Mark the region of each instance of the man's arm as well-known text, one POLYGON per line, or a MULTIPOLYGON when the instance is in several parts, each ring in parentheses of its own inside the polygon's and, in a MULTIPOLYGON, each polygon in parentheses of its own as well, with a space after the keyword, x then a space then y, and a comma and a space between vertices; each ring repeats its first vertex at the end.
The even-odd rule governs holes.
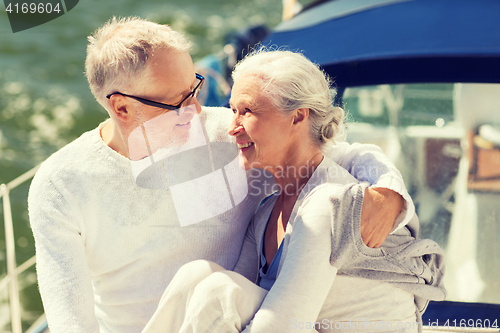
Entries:
POLYGON ((348 171, 359 181, 368 181, 372 186, 366 190, 363 204, 361 222, 361 236, 366 245, 372 247, 380 247, 390 232, 404 226, 415 212, 411 198, 407 192, 404 182, 400 173, 389 159, 378 146, 358 143, 351 144, 344 142, 329 148, 326 155, 348 171))
MULTIPOLYGON (((47 177, 36 175, 31 186, 28 200, 29 206, 30 221, 36 244, 37 268, 38 281, 45 311, 51 332, 99 332, 99 326, 95 315, 92 284, 90 274, 85 257, 84 242, 79 222, 80 218, 75 213, 71 203, 67 200, 47 177)), ((40 172, 43 174, 43 166, 40 172)))

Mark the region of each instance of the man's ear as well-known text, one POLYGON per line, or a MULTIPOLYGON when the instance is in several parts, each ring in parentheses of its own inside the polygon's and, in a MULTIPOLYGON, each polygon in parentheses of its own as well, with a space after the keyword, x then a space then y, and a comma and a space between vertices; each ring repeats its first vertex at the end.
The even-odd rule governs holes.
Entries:
POLYGON ((294 125, 298 125, 304 123, 304 121, 308 118, 309 114, 309 108, 301 108, 294 111, 293 122, 294 125))
POLYGON ((117 120, 121 121, 125 123, 129 122, 133 118, 133 114, 135 110, 133 105, 127 98, 118 94, 114 94, 109 98, 111 109, 117 120))

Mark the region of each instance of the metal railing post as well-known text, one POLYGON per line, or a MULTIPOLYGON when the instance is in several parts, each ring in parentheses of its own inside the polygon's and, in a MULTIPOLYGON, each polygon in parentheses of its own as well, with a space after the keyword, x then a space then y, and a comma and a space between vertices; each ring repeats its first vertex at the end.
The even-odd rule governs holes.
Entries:
POLYGON ((21 316, 19 296, 19 290, 16 269, 15 240, 14 235, 12 215, 9 194, 9 189, 7 185, 3 184, 0 187, 0 192, 2 193, 3 201, 4 221, 5 231, 6 251, 7 273, 10 278, 9 291, 12 333, 22 333, 21 316))

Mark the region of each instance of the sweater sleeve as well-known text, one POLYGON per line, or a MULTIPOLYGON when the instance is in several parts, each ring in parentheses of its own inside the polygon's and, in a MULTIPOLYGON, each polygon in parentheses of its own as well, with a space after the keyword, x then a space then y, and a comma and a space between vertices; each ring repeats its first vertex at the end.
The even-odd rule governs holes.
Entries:
POLYGON ((380 188, 386 188, 394 191, 400 194, 405 201, 402 211, 395 221, 392 232, 404 227, 411 219, 416 211, 412 200, 407 190, 400 172, 378 146, 370 144, 366 144, 341 142, 334 146, 331 146, 326 149, 326 155, 335 162, 344 168, 356 178, 360 182, 366 181, 371 184, 371 187, 380 188))
POLYGON ((38 282, 50 331, 54 333, 79 332, 99 332, 99 326, 95 315, 92 284, 89 270, 85 258, 85 249, 81 226, 81 217, 68 197, 64 197, 48 177, 36 175, 30 188, 29 197, 29 209, 30 221, 35 240, 36 249, 38 282))
MULTIPOLYGON (((314 325, 335 278, 338 269, 330 264, 330 259, 332 248, 331 234, 333 213, 330 205, 324 205, 329 200, 321 193, 317 195, 313 192, 304 199, 292 226, 288 224, 287 229, 293 227, 282 268, 275 282, 252 321, 243 332, 247 333, 266 332, 295 332, 301 328, 301 332, 307 332, 303 328, 311 327, 310 332, 314 332, 314 325)), ((333 185, 342 190, 343 186, 333 185)))
POLYGON ((255 283, 257 279, 258 267, 258 255, 255 234, 254 224, 254 220, 252 220, 248 227, 242 248, 238 261, 235 267, 234 271, 244 276, 251 281, 255 283))

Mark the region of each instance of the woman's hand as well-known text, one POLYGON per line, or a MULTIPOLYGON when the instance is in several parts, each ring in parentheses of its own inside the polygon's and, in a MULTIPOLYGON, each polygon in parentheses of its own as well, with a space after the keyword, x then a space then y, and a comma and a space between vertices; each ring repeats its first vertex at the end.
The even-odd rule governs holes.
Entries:
POLYGON ((393 228, 396 219, 400 213, 404 204, 404 200, 402 196, 396 192, 385 188, 366 188, 362 207, 361 218, 361 236, 365 244, 370 247, 375 248, 380 247, 393 228))

